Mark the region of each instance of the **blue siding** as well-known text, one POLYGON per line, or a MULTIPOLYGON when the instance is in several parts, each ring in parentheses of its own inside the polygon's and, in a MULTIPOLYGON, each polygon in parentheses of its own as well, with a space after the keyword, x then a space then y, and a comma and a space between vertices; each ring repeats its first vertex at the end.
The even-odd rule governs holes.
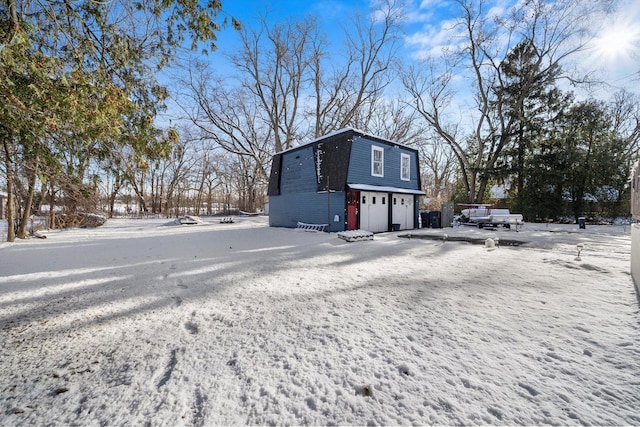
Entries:
POLYGON ((317 189, 316 169, 313 152, 313 146, 291 152, 282 154, 282 161, 280 183, 281 195, 293 193, 310 192, 316 193, 317 189))
POLYGON ((394 187, 412 189, 419 189, 417 156, 415 151, 404 149, 403 147, 390 145, 380 142, 372 141, 364 137, 355 138, 352 145, 349 172, 347 179, 348 183, 352 183, 394 187), (371 166, 372 146, 376 146, 384 149, 384 177, 371 176, 371 166), (401 179, 401 154, 406 154, 410 156, 410 181, 405 181, 401 179))
POLYGON ((330 218, 332 232, 345 231, 345 192, 339 192, 331 193, 331 197, 328 203, 327 193, 320 193, 316 192, 314 187, 313 191, 307 192, 288 193, 277 196, 271 196, 269 200, 269 225, 275 227, 284 227, 291 228, 296 227, 298 222, 302 222, 316 224, 326 224, 330 218), (338 215, 339 222, 334 222, 335 215, 338 215), (327 212, 330 203, 330 213, 329 218, 327 212))
MULTIPOLYGON (((270 226, 293 228, 300 222, 319 224, 330 223, 330 231, 335 232, 345 230, 346 185, 350 183, 410 189, 420 189, 418 158, 415 150, 371 137, 362 136, 350 130, 336 135, 331 135, 305 146, 277 154, 276 172, 272 171, 269 193, 270 197, 270 226), (317 192, 320 188, 324 189, 325 182, 318 183, 317 170, 314 153, 314 147, 319 144, 331 144, 322 150, 322 175, 331 176, 331 187, 337 191, 330 194, 330 204, 326 192, 317 192), (376 177, 371 175, 372 145, 382 148, 384 153, 383 177, 376 177), (410 157, 410 180, 406 181, 401 179, 401 153, 410 157), (338 222, 333 220, 338 215, 338 222)), ((414 226, 418 215, 418 206, 415 202, 414 226)))

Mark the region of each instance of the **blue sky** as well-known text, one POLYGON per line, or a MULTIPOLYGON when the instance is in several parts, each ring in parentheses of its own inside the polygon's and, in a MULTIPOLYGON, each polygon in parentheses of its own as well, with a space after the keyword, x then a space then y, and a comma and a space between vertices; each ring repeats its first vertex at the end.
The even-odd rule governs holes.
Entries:
MULTIPOLYGON (((581 69, 593 72, 608 84, 588 88, 569 85, 566 80, 560 82, 562 90, 573 91, 578 98, 595 98, 607 100, 622 88, 640 96, 640 0, 615 0, 616 11, 608 16, 584 16, 593 24, 592 28, 600 27, 600 31, 593 41, 589 49, 573 58, 581 69)), ((233 16, 248 27, 258 28, 258 16, 268 10, 268 21, 273 23, 303 18, 307 13, 317 17, 322 31, 329 35, 333 47, 340 48, 343 37, 344 26, 349 24, 355 13, 368 14, 373 4, 385 0, 313 0, 309 1, 293 0, 222 0, 224 14, 228 19, 233 16)), ((426 52, 436 52, 443 46, 450 44, 452 39, 451 22, 459 16, 453 0, 396 0, 404 5, 403 26, 405 38, 400 47, 401 54, 406 56, 407 62, 426 52)), ((224 54, 232 52, 239 42, 239 35, 229 25, 218 34, 218 51, 208 54, 208 60, 214 62, 218 71, 224 70, 228 63, 224 54)), ((462 112, 465 108, 473 108, 472 102, 465 100, 470 94, 468 85, 464 84, 465 78, 460 76, 459 81, 465 86, 456 88, 456 100, 462 112)), ((485 5, 497 16, 518 0, 485 0, 485 5)), ((169 110, 160 121, 165 122, 168 117, 174 116, 175 110, 170 99, 169 110)), ((223 74, 234 71, 229 68, 223 74)))
MULTIPOLYGON (((640 84, 637 73, 640 69, 640 0, 616 0, 616 12, 605 18, 596 16, 584 17, 593 21, 595 27, 602 24, 600 36, 595 39, 590 50, 577 58, 578 62, 586 68, 597 69, 614 88, 625 88, 640 94, 640 84)), ((367 14, 375 0, 328 0, 314 1, 286 0, 223 0, 223 8, 227 16, 234 16, 246 25, 255 25, 257 14, 269 10, 268 19, 274 22, 281 21, 287 18, 298 19, 309 13, 318 17, 322 28, 329 34, 342 35, 341 26, 347 24, 351 16, 356 12, 367 14)), ((404 5, 407 18, 405 23, 406 39, 403 45, 406 55, 414 55, 419 52, 437 48, 452 38, 447 31, 447 23, 454 17, 452 8, 453 2, 449 0, 409 0, 397 2, 404 5)), ((219 34, 219 44, 221 51, 233 45, 237 37, 229 27, 219 34)), ((489 0, 486 4, 498 13, 514 2, 514 0, 489 0)))
POLYGON ((367 11, 370 4, 370 0, 356 0, 348 1, 333 0, 311 1, 289 0, 243 0, 237 1, 229 0, 223 1, 223 9, 229 16, 233 16, 244 22, 250 22, 254 19, 258 12, 269 11, 269 15, 274 19, 289 17, 297 18, 303 16, 307 13, 311 13, 321 18, 329 25, 343 18, 350 12, 357 10, 367 11))
MULTIPOLYGON (((287 19, 300 19, 307 15, 311 15, 317 17, 322 29, 329 33, 337 33, 342 34, 341 26, 348 22, 350 16, 357 12, 364 14, 369 12, 371 0, 348 0, 344 1, 338 0, 309 1, 291 0, 242 0, 238 1, 228 0, 223 0, 223 9, 226 17, 232 16, 241 21, 243 25, 254 26, 258 16, 267 12, 268 20, 274 22, 281 22, 287 19)), ((219 34, 220 49, 224 50, 228 44, 233 44, 237 38, 229 26, 219 34)))
MULTIPOLYGON (((580 87, 567 85, 563 89, 573 91, 580 98, 593 97, 605 100, 622 88, 640 96, 640 0, 616 0, 616 10, 608 16, 589 16, 583 17, 593 23, 592 28, 602 27, 588 50, 574 57, 578 65, 584 70, 594 71, 609 85, 593 87, 588 91, 580 87)), ((227 18, 234 17, 242 22, 246 27, 258 27, 258 16, 268 10, 268 21, 274 23, 292 19, 300 19, 309 14, 317 17, 323 32, 327 33, 336 48, 342 47, 336 44, 343 40, 343 27, 349 24, 355 12, 365 15, 370 12, 372 4, 384 0, 322 0, 318 1, 284 0, 222 0, 224 13, 227 18)), ((407 57, 407 61, 426 52, 435 52, 452 41, 451 21, 459 16, 453 0, 398 0, 404 7, 405 20, 403 24, 405 35, 400 52, 407 57)), ((239 40, 239 36, 229 25, 218 34, 219 51, 210 53, 207 58, 215 63, 219 71, 226 68, 224 54, 233 51, 239 40)), ((508 9, 516 0, 485 0, 486 7, 497 15, 508 9)), ((463 104, 464 93, 469 94, 468 87, 458 91, 457 101, 463 104)))

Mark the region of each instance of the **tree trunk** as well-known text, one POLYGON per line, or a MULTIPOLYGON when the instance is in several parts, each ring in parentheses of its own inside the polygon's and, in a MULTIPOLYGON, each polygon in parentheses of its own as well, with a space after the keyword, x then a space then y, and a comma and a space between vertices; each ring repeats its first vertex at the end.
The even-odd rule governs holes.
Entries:
POLYGON ((140 178, 140 184, 139 186, 132 173, 131 177, 130 182, 135 193, 138 201, 138 213, 147 212, 147 209, 144 197, 144 178, 140 178))
POLYGON ((6 179, 7 187, 7 221, 8 225, 7 238, 7 242, 15 242, 15 227, 14 229, 15 215, 14 190, 14 174, 11 158, 11 154, 9 148, 8 143, 5 139, 3 142, 3 146, 5 154, 6 179))
POLYGON ((115 203, 116 198, 120 188, 120 184, 118 183, 119 184, 114 183, 114 187, 113 187, 109 197, 109 206, 108 217, 113 219, 113 215, 115 203))
POLYGON ((206 173, 206 167, 203 167, 202 175, 201 178, 196 198, 196 215, 200 215, 201 208, 202 206, 204 189, 205 185, 206 173))
POLYGON ((50 187, 49 194, 49 228, 52 229, 56 229, 55 218, 54 208, 55 204, 55 193, 54 184, 52 179, 50 179, 49 182, 50 187))
POLYGON ((151 209, 151 213, 154 214, 156 213, 156 206, 157 196, 156 194, 157 190, 155 186, 155 182, 156 178, 155 179, 156 168, 152 169, 150 179, 149 178, 150 184, 150 189, 151 209))
POLYGON ((484 177, 483 176, 480 180, 474 203, 483 203, 484 201, 484 194, 485 194, 488 183, 488 178, 484 177))
POLYGON ((37 173, 39 160, 37 157, 34 161, 32 170, 29 172, 28 183, 27 197, 26 197, 24 210, 21 217, 18 230, 17 237, 21 239, 26 238, 27 234, 27 228, 29 219, 31 215, 32 206, 34 197, 37 173))

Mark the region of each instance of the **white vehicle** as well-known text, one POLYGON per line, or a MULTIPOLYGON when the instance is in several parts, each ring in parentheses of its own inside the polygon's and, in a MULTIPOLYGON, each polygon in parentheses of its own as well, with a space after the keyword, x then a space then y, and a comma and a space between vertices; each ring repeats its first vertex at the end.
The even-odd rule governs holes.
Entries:
POLYGON ((505 228, 511 228, 512 224, 516 229, 523 224, 523 215, 511 213, 508 209, 495 209, 489 204, 460 204, 459 206, 463 207, 461 213, 456 219, 460 224, 467 225, 474 225, 479 228, 503 226, 505 228))

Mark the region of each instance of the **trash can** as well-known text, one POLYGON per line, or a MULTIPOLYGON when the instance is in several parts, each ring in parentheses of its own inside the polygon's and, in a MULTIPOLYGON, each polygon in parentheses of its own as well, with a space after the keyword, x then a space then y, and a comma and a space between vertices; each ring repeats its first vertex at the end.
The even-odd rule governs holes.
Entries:
POLYGON ((579 228, 582 229, 586 229, 586 218, 584 217, 579 217, 578 220, 579 228))
POLYGON ((392 226, 392 231, 399 231, 400 229, 400 225, 402 224, 397 223, 393 223, 392 226))
POLYGON ((429 220, 430 226, 432 228, 441 228, 441 212, 439 211, 432 211, 428 213, 430 218, 429 220))
POLYGON ((422 224, 421 227, 424 228, 429 228, 430 226, 430 217, 429 212, 422 212, 420 213, 421 223, 422 224))

